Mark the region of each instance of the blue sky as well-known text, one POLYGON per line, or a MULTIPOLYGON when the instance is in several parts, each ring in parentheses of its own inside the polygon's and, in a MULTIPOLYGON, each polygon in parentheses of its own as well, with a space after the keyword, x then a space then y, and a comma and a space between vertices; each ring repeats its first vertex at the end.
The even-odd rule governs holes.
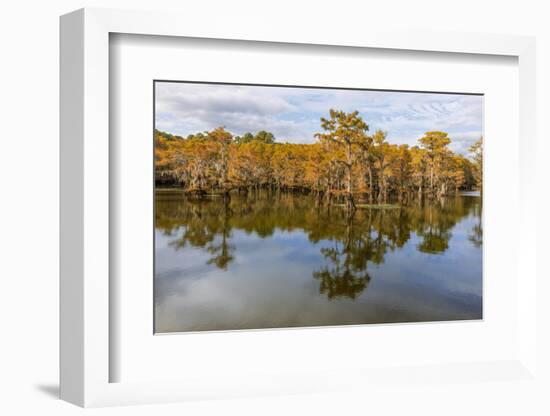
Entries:
POLYGON ((415 145, 424 132, 432 130, 447 131, 452 141, 451 150, 467 155, 468 148, 483 134, 483 97, 470 95, 417 93, 300 88, 160 82, 156 84, 156 129, 183 136, 223 126, 233 134, 240 135, 248 131, 254 133, 260 130, 271 131, 279 142, 314 143, 314 134, 321 131, 319 117, 327 117, 330 107, 348 112, 358 110, 372 132, 380 129, 388 132, 388 142, 393 143, 415 145))

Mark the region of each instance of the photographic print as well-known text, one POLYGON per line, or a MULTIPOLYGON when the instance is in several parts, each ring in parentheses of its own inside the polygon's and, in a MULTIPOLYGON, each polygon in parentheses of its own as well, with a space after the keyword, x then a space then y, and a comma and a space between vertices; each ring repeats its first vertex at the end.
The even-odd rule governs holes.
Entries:
POLYGON ((154 201, 155 223, 154 317, 155 333, 327 326, 482 319, 482 293, 483 95, 469 94, 165 81, 154 81, 154 201))

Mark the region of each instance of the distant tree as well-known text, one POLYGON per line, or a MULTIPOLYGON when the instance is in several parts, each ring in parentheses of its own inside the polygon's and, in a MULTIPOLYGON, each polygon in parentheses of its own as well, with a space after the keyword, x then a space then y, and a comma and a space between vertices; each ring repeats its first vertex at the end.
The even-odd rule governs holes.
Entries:
POLYGON ((262 142, 267 144, 271 144, 275 143, 275 136, 270 132, 262 130, 256 133, 255 135, 249 132, 244 133, 242 136, 235 136, 235 143, 240 144, 244 144, 249 143, 253 141, 257 141, 262 142))
POLYGON ((305 156, 305 177, 306 183, 321 199, 328 181, 327 175, 329 167, 329 160, 320 143, 315 143, 313 144, 304 146, 305 156))
POLYGON ((392 153, 392 146, 386 141, 387 133, 383 131, 379 130, 373 135, 374 142, 373 155, 376 161, 375 165, 377 169, 378 179, 378 203, 387 203, 387 188, 388 168, 390 167, 394 160, 392 153))
POLYGON ((259 131, 254 137, 254 141, 255 140, 268 144, 273 144, 275 141, 275 136, 270 132, 262 130, 263 131, 259 131))
POLYGON ((220 146, 220 161, 219 165, 220 177, 220 186, 223 192, 225 202, 228 203, 229 199, 230 184, 228 176, 229 168, 229 147, 233 140, 233 136, 226 130, 222 127, 218 127, 210 132, 206 132, 209 139, 220 146))
POLYGON ((237 136, 235 137, 235 141, 237 144, 241 144, 250 142, 250 141, 254 140, 254 135, 248 131, 241 136, 237 136))
POLYGON ((360 149, 360 163, 362 166, 362 171, 364 179, 364 187, 367 191, 369 196, 369 202, 372 204, 374 196, 374 175, 373 168, 375 160, 374 155, 374 140, 373 136, 367 135, 366 134, 359 140, 358 144, 360 149))
POLYGON ((482 136, 468 149, 472 155, 474 165, 473 173, 476 184, 481 193, 483 189, 483 136, 482 136))
POLYGON ((426 150, 427 154, 429 174, 429 179, 430 195, 431 197, 435 196, 437 188, 440 182, 441 177, 440 175, 443 161, 446 156, 448 156, 448 146, 451 142, 451 141, 446 132, 436 131, 428 131, 423 137, 419 139, 421 146, 426 150))
POLYGON ((414 185, 417 191, 417 195, 419 200, 423 199, 425 190, 425 185, 428 169, 427 155, 425 150, 417 146, 413 146, 410 150, 411 157, 412 173, 412 177, 414 185))
POLYGON ((202 140, 207 138, 207 134, 206 134, 202 132, 199 132, 195 134, 191 134, 187 136, 187 140, 202 140))
POLYGON ((403 199, 408 193, 412 185, 411 181, 412 179, 412 157, 408 145, 404 144, 398 147, 394 155, 393 171, 393 175, 396 179, 397 187, 396 191, 398 195, 398 201, 401 203, 403 199))

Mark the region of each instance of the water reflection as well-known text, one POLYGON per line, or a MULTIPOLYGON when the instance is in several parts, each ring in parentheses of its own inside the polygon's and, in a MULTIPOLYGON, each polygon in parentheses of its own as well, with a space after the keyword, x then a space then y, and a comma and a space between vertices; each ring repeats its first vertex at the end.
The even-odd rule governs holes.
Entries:
POLYGON ((228 204, 219 198, 189 199, 177 190, 156 190, 156 261, 155 286, 156 328, 157 332, 174 331, 252 328, 457 319, 481 318, 481 249, 482 233, 480 197, 459 196, 428 203, 415 203, 407 207, 359 208, 352 218, 341 207, 320 205, 310 196, 262 192, 245 196, 235 195, 228 204))
POLYGON ((354 234, 353 217, 346 217, 345 233, 342 240, 334 239, 334 245, 329 247, 322 247, 320 251, 329 264, 325 265, 320 269, 313 272, 313 278, 320 280, 320 285, 319 292, 326 295, 328 299, 340 297, 346 297, 354 299, 365 290, 371 278, 368 273, 367 266, 370 256, 371 241, 370 236, 364 239, 354 234))

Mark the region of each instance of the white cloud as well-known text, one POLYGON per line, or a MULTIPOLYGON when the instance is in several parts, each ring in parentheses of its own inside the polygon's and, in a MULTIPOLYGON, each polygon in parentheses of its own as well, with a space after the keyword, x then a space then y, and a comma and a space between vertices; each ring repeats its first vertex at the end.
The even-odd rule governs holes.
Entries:
POLYGON ((431 130, 440 130, 448 132, 453 141, 451 148, 462 153, 482 134, 483 97, 479 96, 450 94, 389 92, 279 87, 267 87, 212 84, 164 83, 156 83, 156 128, 176 134, 185 135, 224 126, 235 134, 241 134, 248 131, 270 130, 281 141, 304 142, 314 142, 313 134, 320 130, 319 117, 327 115, 330 107, 348 111, 358 110, 373 130, 380 129, 387 131, 389 141, 414 145, 424 132, 431 130))
POLYGON ((271 115, 293 110, 292 106, 282 98, 268 94, 261 94, 256 90, 240 86, 169 83, 157 83, 156 88, 157 107, 159 111, 164 112, 169 111, 175 114, 186 114, 198 111, 207 111, 213 113, 243 113, 271 115))

